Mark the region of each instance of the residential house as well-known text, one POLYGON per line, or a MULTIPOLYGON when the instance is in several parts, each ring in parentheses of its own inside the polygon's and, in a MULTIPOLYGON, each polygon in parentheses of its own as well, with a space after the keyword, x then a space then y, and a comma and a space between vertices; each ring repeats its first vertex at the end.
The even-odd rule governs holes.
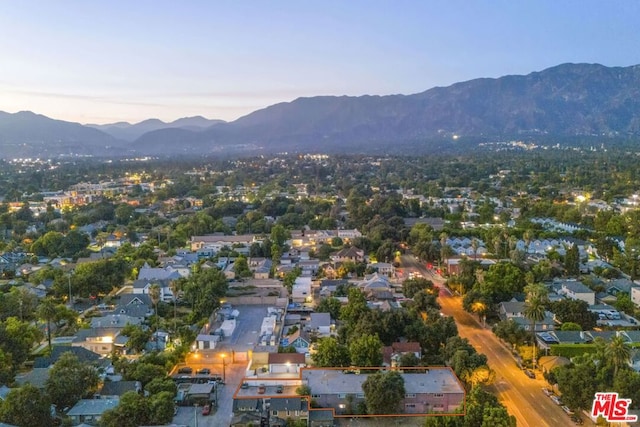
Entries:
POLYGON ((395 342, 390 346, 386 346, 382 348, 383 358, 383 366, 394 367, 399 365, 400 358, 404 355, 410 353, 415 355, 418 360, 422 359, 420 343, 416 342, 395 342))
POLYGON ((251 234, 245 235, 233 235, 211 234, 212 235, 196 236, 192 236, 190 239, 190 247, 193 252, 203 248, 211 249, 215 254, 225 247, 231 248, 235 245, 243 245, 247 247, 250 247, 252 243, 260 242, 255 235, 251 234))
MULTIPOLYGON (((514 299, 507 302, 501 302, 499 306, 499 315, 502 320, 513 320, 526 331, 531 331, 531 321, 525 317, 524 313, 525 309, 525 303, 514 299)), ((555 323, 553 313, 545 310, 545 315, 543 320, 534 324, 534 331, 537 332, 551 331, 555 329, 555 323)))
POLYGON ((640 306, 640 286, 635 285, 630 288, 630 294, 632 302, 637 306, 640 306))
POLYGON ((331 318, 329 313, 311 313, 309 322, 306 328, 307 331, 313 334, 317 334, 318 337, 327 337, 331 335, 332 329, 332 325, 331 318))
POLYGON ((375 263, 371 263, 367 265, 367 268, 371 268, 372 269, 376 272, 380 274, 387 275, 387 276, 392 275, 395 273, 395 267, 390 263, 381 262, 377 262, 375 263))
POLYGON ((310 302, 312 298, 312 294, 311 290, 312 282, 311 277, 297 277, 294 284, 292 288, 291 297, 292 301, 300 303, 305 302, 310 302))
POLYGON ((309 352, 310 340, 307 334, 298 324, 294 331, 283 336, 280 343, 281 346, 286 347, 290 346, 294 348, 299 353, 305 354, 309 352))
POLYGON ((307 398, 286 396, 281 398, 273 397, 270 398, 270 402, 269 411, 272 421, 270 424, 274 426, 273 419, 285 421, 284 425, 286 425, 286 420, 290 418, 304 421, 308 421, 309 411, 309 405, 307 398))
POLYGON ((564 280, 566 281, 554 282, 554 286, 557 282, 561 287, 558 293, 564 295, 568 298, 576 300, 581 300, 586 302, 590 305, 595 305, 595 292, 590 289, 579 281, 575 280, 564 280))
POLYGON ((154 286, 158 286, 160 293, 160 300, 166 302, 173 302, 174 296, 171 290, 171 282, 180 278, 178 274, 179 273, 175 273, 176 278, 163 280, 155 279, 138 279, 133 282, 133 294, 142 294, 149 295, 150 289, 154 286))
POLYGON ((83 423, 94 425, 98 424, 102 416, 107 410, 113 409, 119 404, 119 399, 115 398, 108 399, 82 399, 79 401, 68 411, 67 415, 70 419, 74 426, 83 423))
POLYGON ((101 327, 97 328, 80 329, 76 335, 72 343, 72 346, 78 346, 99 354, 103 356, 109 356, 117 347, 121 350, 124 348, 127 341, 127 337, 121 336, 120 333, 122 329, 121 327, 110 328, 108 327, 101 327))
MULTIPOLYGON (((459 410, 463 406, 465 392, 463 387, 451 369, 439 368, 428 368, 426 372, 401 373, 405 387, 405 396, 401 401, 399 413, 422 414, 434 412, 451 412, 459 410)), ((349 374, 341 369, 327 369, 303 369, 302 374, 302 380, 312 389, 312 397, 322 408, 334 408, 336 416, 346 416, 345 409, 347 404, 355 405, 365 400, 362 385, 369 375, 363 374, 357 375, 349 374)))
POLYGON ((319 267, 319 260, 315 259, 309 259, 307 260, 302 260, 298 261, 296 265, 302 270, 302 276, 314 276, 318 273, 319 267))
POLYGON ((102 387, 98 393, 97 392, 96 398, 103 399, 118 399, 124 394, 129 391, 133 391, 137 393, 142 393, 142 385, 140 381, 106 381, 102 383, 102 387))
POLYGON ((248 259, 248 265, 253 274, 254 279, 267 279, 269 278, 272 266, 272 260, 267 258, 259 258, 253 257, 248 259))
POLYGON ((352 262, 356 263, 363 262, 365 258, 364 255, 364 251, 352 246, 353 247, 344 248, 332 255, 330 257, 333 263, 335 264, 347 262, 352 262))
POLYGON ((293 376, 297 376, 302 368, 306 366, 305 355, 300 353, 268 353, 268 371, 272 374, 290 374, 293 376))
POLYGON ((34 368, 48 368, 58 361, 61 356, 66 353, 71 353, 78 358, 81 362, 97 365, 102 356, 99 354, 81 347, 67 346, 53 346, 50 355, 48 356, 37 357, 34 361, 34 368))
POLYGON ((141 322, 145 319, 151 316, 154 312, 151 300, 148 294, 124 294, 120 295, 119 300, 112 313, 115 314, 126 315, 132 317, 138 318, 141 322))

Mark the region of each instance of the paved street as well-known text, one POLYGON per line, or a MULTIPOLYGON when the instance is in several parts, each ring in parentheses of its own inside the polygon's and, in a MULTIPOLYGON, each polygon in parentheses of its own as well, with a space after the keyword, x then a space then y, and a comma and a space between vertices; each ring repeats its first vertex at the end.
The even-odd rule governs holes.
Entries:
POLYGON ((193 406, 181 407, 178 414, 173 421, 177 425, 204 427, 216 427, 229 426, 233 415, 232 407, 233 401, 233 396, 245 374, 248 362, 244 360, 234 360, 233 356, 234 352, 246 351, 252 349, 257 340, 262 320, 267 314, 267 306, 235 306, 241 312, 237 322, 236 329, 231 337, 225 339, 213 350, 200 350, 187 356, 185 364, 180 366, 190 366, 195 371, 204 368, 209 368, 212 375, 216 374, 224 378, 225 384, 220 386, 218 391, 219 407, 213 409, 210 415, 203 416, 201 407, 195 408, 193 406))
MULTIPOLYGON (((572 424, 568 416, 544 394, 541 389, 549 386, 543 378, 541 372, 536 372, 538 379, 529 379, 516 364, 515 360, 508 349, 501 343, 489 329, 482 327, 477 318, 462 309, 462 298, 453 296, 443 285, 444 279, 429 272, 412 257, 408 256, 402 256, 403 266, 421 271, 425 277, 441 287, 439 302, 442 307, 443 314, 455 317, 460 337, 467 338, 477 351, 486 355, 490 366, 496 373, 496 380, 492 390, 507 408, 510 414, 516 415, 518 427, 552 427, 572 424)), ((590 421, 582 416, 585 421, 585 425, 589 425, 590 421)))

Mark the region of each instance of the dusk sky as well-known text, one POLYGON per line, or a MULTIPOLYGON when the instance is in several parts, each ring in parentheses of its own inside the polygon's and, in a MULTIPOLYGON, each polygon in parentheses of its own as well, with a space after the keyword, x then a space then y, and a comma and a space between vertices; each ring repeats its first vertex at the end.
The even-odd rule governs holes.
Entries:
POLYGON ((272 104, 315 95, 409 94, 480 77, 497 77, 509 74, 526 74, 566 62, 598 63, 609 66, 640 65, 640 2, 634 0, 610 2, 601 0, 500 0, 288 1, 22 1, 4 1, 0 10, 0 110, 10 112, 29 110, 54 118, 84 123, 137 122, 151 117, 171 121, 181 117, 199 115, 209 118, 232 120, 272 104))

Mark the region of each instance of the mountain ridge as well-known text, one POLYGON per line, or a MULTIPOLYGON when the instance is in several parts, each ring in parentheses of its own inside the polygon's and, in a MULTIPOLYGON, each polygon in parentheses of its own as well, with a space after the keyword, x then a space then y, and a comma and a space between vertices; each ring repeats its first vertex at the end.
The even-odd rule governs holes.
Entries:
MULTIPOLYGON (((212 121, 199 117, 179 119, 169 124, 153 120, 127 126, 121 123, 100 126, 119 126, 125 130, 137 127, 138 136, 130 144, 123 138, 114 138, 112 128, 109 141, 136 153, 147 155, 242 153, 264 153, 284 151, 379 152, 398 150, 426 153, 456 147, 455 140, 487 141, 508 138, 576 138, 611 137, 640 138, 640 65, 625 67, 608 67, 600 64, 566 63, 524 75, 511 75, 495 78, 480 78, 432 88, 415 94, 301 97, 289 102, 281 102, 253 112, 230 122, 212 121)), ((0 142, 7 117, 0 114, 0 142)), ((105 129, 94 129, 100 132, 104 143, 105 129)))

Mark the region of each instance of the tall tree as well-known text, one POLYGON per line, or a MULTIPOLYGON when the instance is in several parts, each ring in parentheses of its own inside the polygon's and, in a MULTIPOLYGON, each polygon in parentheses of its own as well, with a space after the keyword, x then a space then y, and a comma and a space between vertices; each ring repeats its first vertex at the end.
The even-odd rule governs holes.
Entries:
POLYGON ((577 244, 573 244, 566 250, 565 257, 564 265, 566 272, 567 276, 575 277, 579 275, 580 271, 579 267, 580 263, 579 251, 577 244))
POLYGON ((382 343, 377 335, 364 334, 352 340, 349 346, 349 352, 353 366, 361 367, 374 367, 381 366, 383 361, 382 354, 382 343))
POLYGON ((400 403, 405 396, 405 391, 404 380, 398 371, 390 371, 388 372, 379 372, 368 375, 361 387, 364 392, 367 409, 368 414, 397 414, 401 411, 400 403))
POLYGON ((158 331, 159 327, 158 306, 161 295, 161 290, 158 284, 155 283, 150 286, 149 291, 149 296, 153 305, 155 309, 156 336, 155 341, 156 351, 158 348, 158 331))
POLYGON ((610 342, 607 346, 606 350, 606 354, 609 361, 613 364, 614 368, 614 379, 617 375, 619 369, 623 367, 627 367, 629 362, 631 359, 631 352, 630 348, 626 346, 624 338, 620 336, 615 336, 610 342))
POLYGON ((0 401, 0 421, 5 423, 22 427, 40 427, 53 425, 53 421, 51 415, 50 403, 46 396, 37 388, 30 384, 25 384, 24 386, 11 390, 4 401, 0 401))
POLYGON ((44 298, 38 307, 37 312, 38 317, 43 320, 47 323, 47 331, 48 349, 50 354, 52 348, 51 339, 51 323, 56 317, 57 313, 56 306, 52 299, 48 298, 44 298))
POLYGON ((535 327, 536 323, 540 322, 545 319, 546 306, 548 303, 548 296, 546 287, 544 285, 535 284, 526 286, 527 296, 524 307, 524 315, 531 323, 531 324, 533 359, 534 368, 537 362, 536 357, 536 352, 537 346, 536 342, 535 327))
POLYGON ((97 387, 99 381, 99 377, 95 368, 82 362, 71 351, 63 354, 53 366, 50 371, 45 387, 47 393, 55 405, 59 408, 72 407, 80 399, 87 395, 97 387))

